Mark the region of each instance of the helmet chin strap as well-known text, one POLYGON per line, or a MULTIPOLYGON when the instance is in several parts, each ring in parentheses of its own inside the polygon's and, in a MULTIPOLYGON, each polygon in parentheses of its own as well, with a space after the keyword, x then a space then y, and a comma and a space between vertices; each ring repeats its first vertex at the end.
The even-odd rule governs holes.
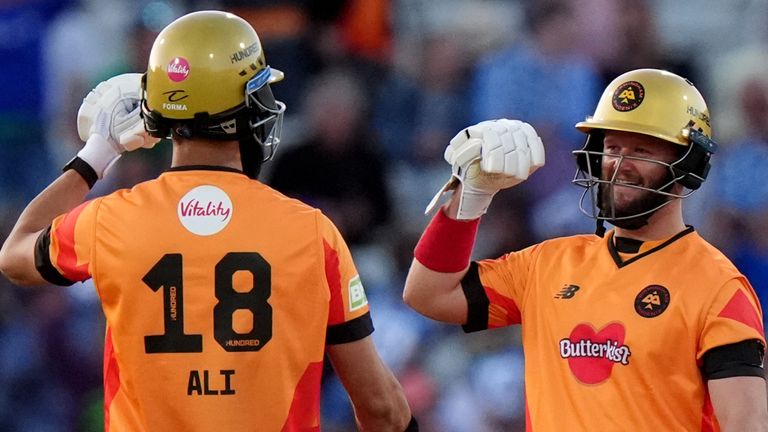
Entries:
POLYGON ((595 234, 600 237, 604 237, 606 230, 603 219, 596 219, 595 221, 596 223, 595 234))
POLYGON ((598 213, 597 214, 595 220, 596 225, 595 230, 595 234, 600 237, 604 237, 606 230, 604 223, 604 219, 602 217, 602 199, 601 195, 598 190, 597 196, 596 201, 597 199, 596 205, 598 213))
POLYGON ((255 180, 259 176, 263 161, 263 150, 251 133, 248 133, 243 136, 239 137, 239 147, 242 167, 245 174, 250 178, 255 180))

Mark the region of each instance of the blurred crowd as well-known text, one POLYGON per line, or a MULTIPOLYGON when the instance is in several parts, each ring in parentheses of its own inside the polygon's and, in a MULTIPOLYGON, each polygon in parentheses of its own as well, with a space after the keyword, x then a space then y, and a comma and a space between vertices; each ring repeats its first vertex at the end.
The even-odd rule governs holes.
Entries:
MULTIPOLYGON (((715 138, 720 144, 708 182, 686 202, 688 221, 729 256, 750 279, 765 308, 768 304, 768 47, 768 0, 705 1, 621 0, 135 0, 4 0, 0 7, 0 243, 5 238, 24 205, 52 180, 80 146, 74 118, 83 96, 100 81, 122 72, 144 72, 152 40, 167 23, 188 11, 214 8, 232 11, 250 21, 260 35, 268 63, 286 73, 285 81, 273 86, 274 94, 288 105, 282 143, 275 160, 263 167, 261 181, 323 210, 347 238, 371 303, 377 348, 400 379, 424 432, 524 431, 523 359, 516 327, 466 336, 460 328, 434 323, 409 310, 400 299, 405 275, 417 238, 428 221, 423 209, 451 172, 441 157, 446 144, 460 129, 480 120, 503 117, 527 120, 541 135, 547 151, 547 165, 523 185, 499 194, 482 222, 474 258, 494 257, 550 237, 594 230, 594 223, 579 213, 580 189, 570 184, 576 166, 570 151, 582 146, 584 138, 572 126, 592 112, 603 88, 617 74, 640 67, 665 68, 693 80, 709 102, 715 138)), ((22 289, 0 279, 0 431, 66 432, 103 430, 101 367, 104 324, 95 290, 86 283, 66 288, 22 289)), ((154 177, 169 165, 170 144, 165 141, 152 150, 128 153, 92 192, 99 195, 154 177)), ((323 431, 354 431, 349 401, 329 368, 323 386, 323 431)))

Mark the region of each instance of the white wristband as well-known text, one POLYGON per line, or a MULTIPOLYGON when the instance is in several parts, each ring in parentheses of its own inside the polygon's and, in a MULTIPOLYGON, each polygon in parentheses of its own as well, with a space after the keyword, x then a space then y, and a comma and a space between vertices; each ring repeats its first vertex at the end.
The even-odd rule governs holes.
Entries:
POLYGON ((114 149, 107 139, 97 134, 93 134, 87 139, 85 146, 76 155, 89 164, 97 174, 99 179, 103 178, 105 173, 119 158, 122 155, 114 149))

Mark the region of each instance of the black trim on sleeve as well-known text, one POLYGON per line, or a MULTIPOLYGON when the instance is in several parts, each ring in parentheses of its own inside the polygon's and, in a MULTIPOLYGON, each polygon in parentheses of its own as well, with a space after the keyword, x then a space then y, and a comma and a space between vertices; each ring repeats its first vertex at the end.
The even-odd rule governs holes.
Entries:
POLYGON ((50 226, 38 236, 35 247, 35 267, 43 278, 50 283, 59 286, 70 286, 76 282, 64 278, 53 265, 50 259, 50 232, 51 228, 50 226))
POLYGON ((404 431, 405 432, 418 432, 419 430, 418 422, 416 421, 415 417, 412 416, 409 423, 404 431))
POLYGON ((705 380, 717 379, 740 376, 753 376, 764 377, 763 361, 765 352, 765 348, 761 341, 757 339, 751 339, 740 342, 721 346, 710 349, 703 356, 702 374, 705 380))
POLYGON ((484 330, 488 329, 488 318, 490 302, 480 280, 478 263, 471 262, 467 272, 461 281, 461 285, 468 304, 467 321, 461 328, 467 333, 484 330))
POLYGON ((370 312, 346 322, 340 324, 329 326, 327 330, 326 341, 326 345, 333 345, 347 343, 357 341, 371 334, 374 330, 370 312))
POLYGON ((71 160, 63 167, 62 171, 65 172, 69 170, 73 170, 77 172, 89 186, 89 189, 92 189, 98 180, 98 175, 94 169, 84 160, 76 156, 71 160))

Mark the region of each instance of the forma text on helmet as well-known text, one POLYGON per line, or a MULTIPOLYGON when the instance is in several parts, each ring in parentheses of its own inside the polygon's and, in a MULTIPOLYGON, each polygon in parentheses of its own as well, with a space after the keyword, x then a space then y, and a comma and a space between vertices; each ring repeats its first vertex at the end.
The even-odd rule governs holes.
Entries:
POLYGON ((167 103, 163 103, 162 105, 163 109, 169 110, 182 111, 187 111, 188 109, 186 105, 185 104, 167 103))

